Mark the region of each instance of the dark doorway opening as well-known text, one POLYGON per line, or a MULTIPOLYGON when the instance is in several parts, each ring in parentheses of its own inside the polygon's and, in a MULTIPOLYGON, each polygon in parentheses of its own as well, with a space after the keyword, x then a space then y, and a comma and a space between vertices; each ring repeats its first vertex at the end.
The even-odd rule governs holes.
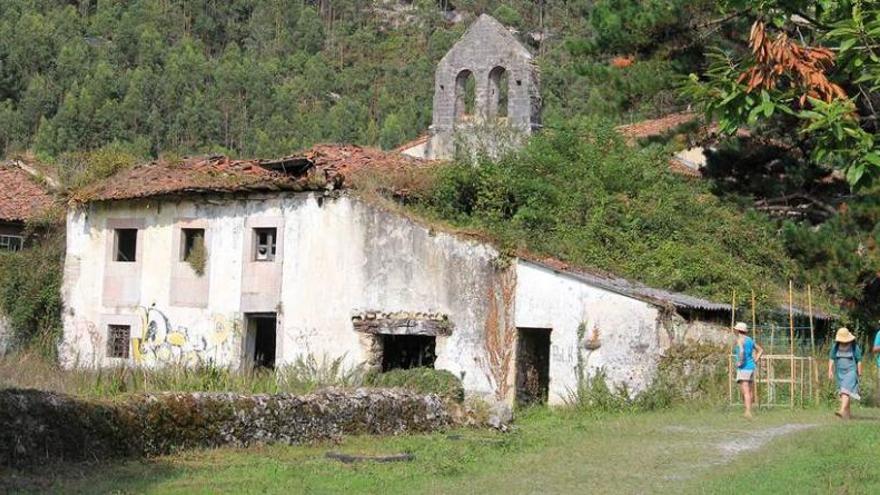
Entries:
POLYGON ((433 368, 436 357, 436 337, 421 335, 393 335, 379 334, 382 347, 382 371, 385 372, 394 369, 406 369, 422 367, 433 368))
POLYGON ((517 366, 516 381, 516 399, 518 404, 523 405, 542 403, 546 403, 548 397, 549 387, 550 341, 551 329, 519 328, 518 333, 517 366))
POLYGON ((259 368, 274 369, 276 358, 276 325, 277 323, 275 314, 248 315, 248 333, 246 353, 248 358, 252 363, 255 369, 259 368))

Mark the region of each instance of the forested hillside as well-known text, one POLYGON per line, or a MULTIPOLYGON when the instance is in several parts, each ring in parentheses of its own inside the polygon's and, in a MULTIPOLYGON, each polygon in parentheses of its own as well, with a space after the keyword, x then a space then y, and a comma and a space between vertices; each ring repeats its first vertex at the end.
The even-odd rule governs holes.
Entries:
MULTIPOLYGON (((828 32, 841 31, 873 40, 854 2, 825 2, 673 0, 475 1, 247 0, 1 0, 0 5, 0 155, 31 154, 57 168, 65 187, 77 188, 139 161, 157 157, 210 153, 255 157, 287 155, 318 142, 358 143, 390 149, 425 132, 430 123, 434 66, 478 14, 488 13, 516 31, 516 36, 533 52, 540 67, 545 133, 516 155, 479 165, 456 164, 440 169, 409 207, 438 221, 486 232, 504 247, 528 249, 680 291, 726 300, 731 290, 758 290, 763 303, 779 302, 790 277, 843 308, 853 319, 870 322, 880 314, 880 206, 868 181, 873 175, 875 88, 859 89, 860 67, 876 67, 866 46, 839 36, 831 52, 854 52, 832 77, 834 83, 863 97, 861 121, 844 104, 794 108, 801 99, 782 77, 780 87, 749 89, 739 74, 756 66, 753 27, 765 23, 772 38, 808 33, 803 43, 828 43, 828 32), (666 171, 668 154, 696 137, 681 129, 634 149, 613 132, 613 126, 682 110, 691 105, 706 107, 730 138, 714 143, 704 181, 689 181, 666 171), (831 171, 834 167, 862 180, 863 189, 855 192, 831 171), (827 136, 860 139, 858 155, 827 136), (837 161, 815 159, 829 145, 837 161)), ((0 308, 17 308, 13 323, 26 342, 57 331, 60 301, 53 285, 60 277, 61 242, 52 242, 43 251, 0 256, 0 266, 10 281, 0 296, 0 308)), ((871 18, 880 29, 876 8, 871 18)))
POLYGON ((658 114, 677 107, 676 80, 695 68, 702 57, 699 23, 714 13, 709 1, 582 0, 573 2, 413 1, 189 0, 4 0, 0 5, 0 146, 7 153, 31 149, 48 158, 68 151, 96 149, 112 143, 140 156, 168 153, 219 152, 245 156, 282 155, 317 142, 346 142, 393 147, 422 133, 430 123, 434 65, 477 14, 488 12, 519 31, 519 37, 538 53, 542 71, 546 118, 549 123, 575 115, 591 114, 614 120, 658 114))

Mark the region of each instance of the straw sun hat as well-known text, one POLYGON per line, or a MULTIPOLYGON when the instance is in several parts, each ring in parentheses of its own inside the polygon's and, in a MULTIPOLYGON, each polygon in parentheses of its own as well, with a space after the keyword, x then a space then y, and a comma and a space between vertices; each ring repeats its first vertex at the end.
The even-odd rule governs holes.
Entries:
POLYGON ((835 341, 841 343, 847 343, 852 342, 857 338, 845 327, 841 327, 843 328, 838 329, 836 334, 835 341))
POLYGON ((744 333, 748 333, 748 327, 746 323, 742 322, 737 322, 734 328, 737 332, 744 333))

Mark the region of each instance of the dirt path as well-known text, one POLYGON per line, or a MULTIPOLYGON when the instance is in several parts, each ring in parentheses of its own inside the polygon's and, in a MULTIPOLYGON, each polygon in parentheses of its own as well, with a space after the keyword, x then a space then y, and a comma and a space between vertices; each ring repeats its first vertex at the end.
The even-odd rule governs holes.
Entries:
POLYGON ((782 425, 748 432, 744 432, 731 439, 720 442, 717 446, 723 457, 724 463, 728 463, 732 461, 738 456, 761 449, 770 442, 779 437, 806 430, 820 426, 814 423, 790 423, 782 425))
MULTIPOLYGON (((583 489, 596 493, 674 493, 683 483, 695 480, 746 455, 761 451, 774 443, 808 430, 822 427, 825 422, 824 415, 811 412, 773 412, 748 423, 734 413, 721 414, 714 412, 702 411, 698 413, 656 414, 637 415, 610 422, 599 431, 572 432, 564 441, 543 449, 537 454, 524 456, 506 468, 455 486, 464 493, 571 493, 583 489)), ((431 493, 451 493, 450 486, 444 485, 431 493)))

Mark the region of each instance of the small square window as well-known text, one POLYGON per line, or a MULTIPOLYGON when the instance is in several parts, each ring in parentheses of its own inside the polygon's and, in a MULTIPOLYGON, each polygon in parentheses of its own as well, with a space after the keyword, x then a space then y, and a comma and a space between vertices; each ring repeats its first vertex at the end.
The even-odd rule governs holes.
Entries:
POLYGON ((254 230, 254 261, 274 261, 276 254, 277 232, 277 228, 258 228, 254 230))
POLYGON ((118 262, 135 262, 137 249, 137 229, 115 229, 114 252, 114 260, 118 262))
POLYGON ((107 353, 108 357, 115 358, 128 358, 130 345, 130 325, 108 325, 107 353))
POLYGON ((24 242, 24 238, 20 236, 8 235, 0 235, 0 250, 15 251, 19 251, 22 249, 24 242))
POLYGON ((186 228, 182 229, 181 244, 181 261, 188 261, 195 250, 204 248, 205 236, 205 229, 186 228))

